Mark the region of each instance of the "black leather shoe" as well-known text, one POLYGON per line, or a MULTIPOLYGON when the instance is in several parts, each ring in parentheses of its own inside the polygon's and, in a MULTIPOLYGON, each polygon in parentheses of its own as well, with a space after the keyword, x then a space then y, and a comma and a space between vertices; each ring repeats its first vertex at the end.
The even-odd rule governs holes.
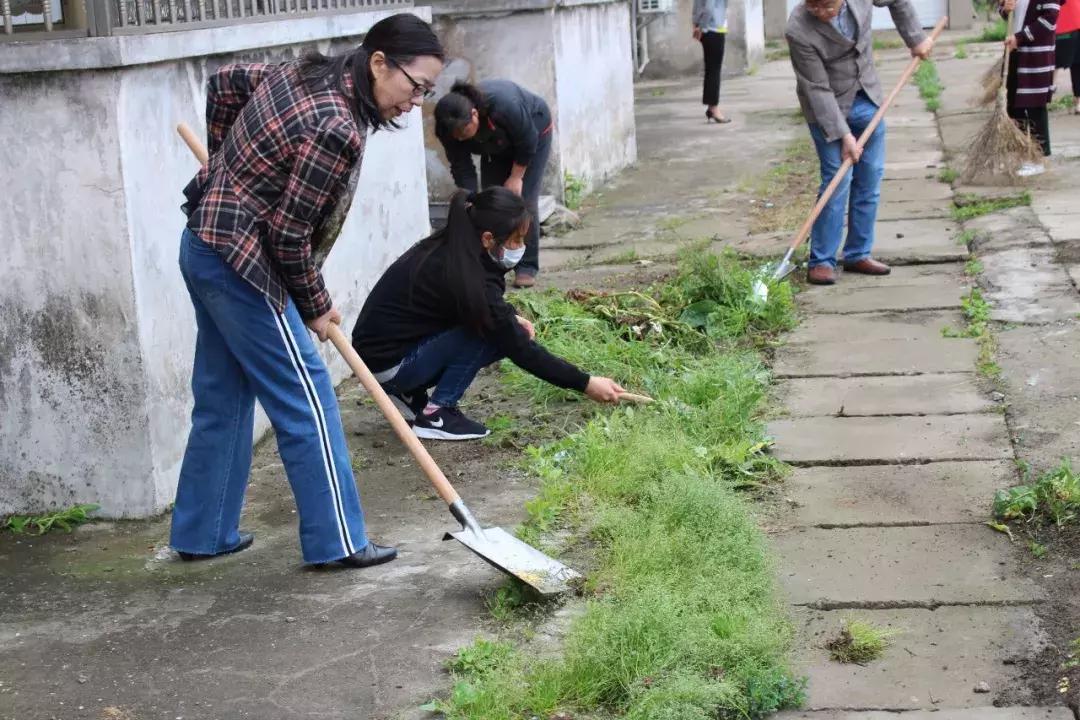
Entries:
POLYGON ((379 545, 370 541, 363 550, 340 559, 337 562, 345 566, 353 568, 365 568, 389 562, 397 557, 397 548, 379 545))
POLYGON ((233 548, 213 554, 201 554, 178 551, 179 557, 185 561, 191 561, 204 560, 235 553, 242 551, 250 547, 253 543, 254 537, 253 533, 240 531, 239 535, 240 539, 238 544, 233 548))

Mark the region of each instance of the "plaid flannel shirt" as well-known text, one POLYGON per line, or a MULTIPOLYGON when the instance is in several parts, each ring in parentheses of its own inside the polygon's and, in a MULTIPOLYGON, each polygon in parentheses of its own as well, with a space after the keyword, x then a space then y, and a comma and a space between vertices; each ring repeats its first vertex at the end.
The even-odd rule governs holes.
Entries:
POLYGON ((320 316, 333 307, 318 265, 330 248, 321 246, 315 233, 340 203, 351 203, 350 176, 360 168, 367 132, 358 124, 351 109, 351 80, 343 93, 337 86, 313 92, 300 75, 297 60, 279 65, 239 64, 222 67, 208 80, 207 119, 209 160, 185 189, 188 228, 221 254, 237 273, 268 298, 278 312, 283 312, 290 295, 304 320, 320 316))

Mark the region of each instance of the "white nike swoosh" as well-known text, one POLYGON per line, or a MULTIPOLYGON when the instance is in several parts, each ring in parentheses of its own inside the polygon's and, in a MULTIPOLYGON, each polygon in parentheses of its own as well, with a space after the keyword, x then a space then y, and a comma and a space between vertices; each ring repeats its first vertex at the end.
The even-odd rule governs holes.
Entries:
POLYGON ((435 420, 430 420, 429 423, 432 427, 437 428, 441 428, 444 424, 444 420, 440 418, 441 419, 435 420))

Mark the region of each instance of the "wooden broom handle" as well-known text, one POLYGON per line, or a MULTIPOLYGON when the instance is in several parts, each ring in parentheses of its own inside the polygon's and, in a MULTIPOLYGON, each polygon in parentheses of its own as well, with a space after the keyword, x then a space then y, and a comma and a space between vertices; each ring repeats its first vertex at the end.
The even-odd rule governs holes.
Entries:
MULTIPOLYGON (((357 353, 338 325, 330 322, 327 334, 329 338, 368 392, 399 438, 404 443, 434 487, 439 496, 450 506, 461 498, 409 426, 399 411, 357 353)), ((181 122, 177 127, 178 132, 197 159, 204 165, 208 162, 208 154, 203 144, 189 126, 181 122)))
MULTIPOLYGON (((821 195, 808 217, 791 242, 789 249, 794 250, 806 239, 820 214, 853 164, 850 159, 845 159, 829 184, 821 195)), ((919 57, 913 57, 905 69, 896 85, 885 99, 857 141, 857 147, 861 150, 868 141, 899 93, 917 69, 921 61, 919 57)), ((948 18, 943 16, 933 29, 929 37, 932 46, 947 24, 948 18)))
POLYGON ((619 401, 627 401, 642 404, 648 404, 654 402, 653 398, 648 396, 627 392, 621 392, 618 397, 619 401))
POLYGON ((330 322, 327 333, 328 337, 340 353, 388 421, 398 437, 406 446, 436 490, 438 494, 447 504, 451 505, 460 499, 458 494, 374 376, 360 357, 338 325, 330 322))
POLYGON ((206 165, 208 162, 208 154, 204 145, 191 128, 185 123, 182 122, 177 125, 177 131, 201 165, 206 165))

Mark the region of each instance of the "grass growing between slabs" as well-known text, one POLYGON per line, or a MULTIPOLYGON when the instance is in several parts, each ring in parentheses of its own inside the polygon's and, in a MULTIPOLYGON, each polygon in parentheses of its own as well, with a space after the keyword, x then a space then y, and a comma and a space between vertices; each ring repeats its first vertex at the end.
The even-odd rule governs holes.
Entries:
POLYGON ((819 163, 810 135, 802 133, 785 148, 783 159, 751 187, 746 189, 753 195, 751 214, 751 233, 762 233, 796 230, 806 217, 817 198, 819 163))
POLYGON ((927 110, 935 113, 940 107, 940 95, 944 88, 941 82, 935 63, 931 60, 927 60, 920 63, 914 75, 914 81, 927 110))
MULTIPOLYGON (((529 518, 519 535, 545 548, 545 539, 561 536, 564 551, 590 566, 581 611, 567 628, 558 656, 502 642, 477 641, 448 665, 455 681, 450 697, 429 706, 451 719, 549 718, 555 715, 649 719, 759 718, 802 701, 803 685, 788 669, 786 658, 791 635, 784 609, 774 595, 773 570, 743 489, 764 485, 781 475, 782 467, 765 452, 768 443, 760 416, 770 378, 757 349, 795 322, 789 286, 773 286, 768 304, 756 307, 751 299, 753 273, 732 256, 718 257, 696 249, 683 257, 678 275, 642 292, 520 295, 514 299, 534 321, 542 344, 594 373, 614 376, 627 387, 656 397, 653 405, 600 410, 579 429, 554 442, 527 450, 527 465, 541 480, 540 492, 527 506, 529 518)), ((513 368, 505 373, 506 384, 542 404, 563 394, 513 368)), ((494 614, 506 618, 524 598, 513 584, 498 591, 491 604, 494 614)))

